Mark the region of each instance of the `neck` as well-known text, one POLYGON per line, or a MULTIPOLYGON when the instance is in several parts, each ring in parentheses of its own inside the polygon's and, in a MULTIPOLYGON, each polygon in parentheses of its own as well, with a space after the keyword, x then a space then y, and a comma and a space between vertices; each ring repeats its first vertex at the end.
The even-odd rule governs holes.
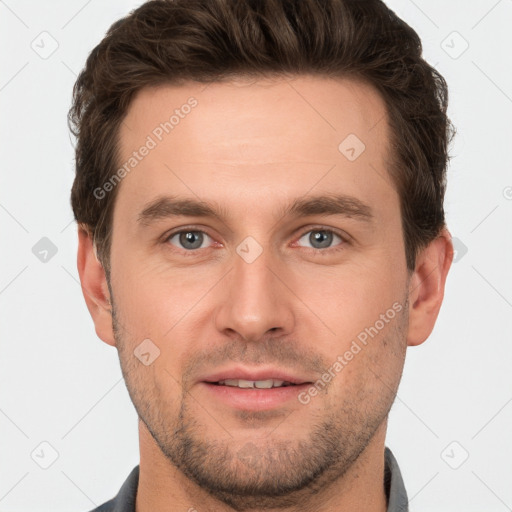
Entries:
MULTIPOLYGON (((368 445, 345 473, 313 494, 306 489, 297 505, 268 509, 257 508, 258 511, 273 512, 337 512, 346 511, 387 512, 387 503, 384 485, 384 445, 387 419, 381 425, 368 445)), ((170 510, 188 512, 207 510, 214 512, 235 512, 233 508, 215 498, 188 478, 165 457, 143 422, 139 418, 140 468, 136 504, 136 512, 161 512, 170 510)), ((256 512, 256 509, 244 509, 244 512, 256 512)))

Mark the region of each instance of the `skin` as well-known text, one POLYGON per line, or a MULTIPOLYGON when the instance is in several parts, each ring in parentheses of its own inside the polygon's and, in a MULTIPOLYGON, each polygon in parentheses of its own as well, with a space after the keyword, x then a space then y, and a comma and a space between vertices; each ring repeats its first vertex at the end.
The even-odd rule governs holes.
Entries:
POLYGON ((121 162, 125 162, 161 122, 193 96, 199 104, 120 182, 114 211, 111 256, 112 274, 109 284, 86 230, 79 228, 78 268, 85 299, 100 339, 117 348, 127 387, 139 415, 140 475, 136 506, 137 512, 172 510, 247 511, 353 511, 382 512, 387 508, 383 482, 387 417, 400 381, 407 347, 422 344, 432 331, 442 302, 446 277, 454 254, 447 229, 419 253, 413 273, 407 272, 398 195, 386 170, 389 131, 383 99, 371 86, 352 80, 303 76, 270 80, 238 80, 227 83, 163 86, 141 90, 132 103, 120 131, 121 162), (273 365, 316 381, 351 345, 356 336, 377 321, 396 302, 403 308, 306 406, 295 399, 270 411, 240 411, 214 400, 199 383, 200 378, 236 362, 251 368, 273 365), (374 217, 370 224, 348 216, 314 215, 304 217, 282 216, 283 208, 297 198, 330 192, 352 195, 372 207, 374 217), (141 229, 136 218, 148 203, 164 193, 219 203, 227 217, 198 218, 178 217, 159 220, 141 229), (205 232, 201 249, 192 249, 177 237, 165 240, 171 230, 182 227, 205 232), (356 134, 367 148, 355 161, 349 161, 337 148, 349 133, 356 134), (133 351, 147 337, 161 350, 152 365, 144 366, 133 351), (263 248, 260 257, 248 264, 235 250, 248 235, 263 248), (331 229, 348 239, 333 237, 327 248, 314 245, 315 230, 331 229), (243 455, 250 451, 250 464, 243 455))

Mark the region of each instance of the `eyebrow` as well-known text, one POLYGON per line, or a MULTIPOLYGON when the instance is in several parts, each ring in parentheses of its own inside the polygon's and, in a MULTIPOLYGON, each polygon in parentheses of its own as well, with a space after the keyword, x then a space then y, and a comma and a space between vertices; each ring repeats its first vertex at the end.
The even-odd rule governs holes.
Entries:
MULTIPOLYGON (((316 215, 339 215, 370 223, 374 218, 371 207, 355 197, 341 194, 324 194, 305 198, 298 198, 290 205, 281 210, 281 217, 289 216, 302 217, 316 215)), ((227 210, 221 205, 215 203, 187 198, 182 198, 175 196, 162 196, 146 204, 138 216, 137 221, 139 225, 146 226, 161 219, 181 216, 196 217, 213 217, 227 220, 230 216, 227 210)))

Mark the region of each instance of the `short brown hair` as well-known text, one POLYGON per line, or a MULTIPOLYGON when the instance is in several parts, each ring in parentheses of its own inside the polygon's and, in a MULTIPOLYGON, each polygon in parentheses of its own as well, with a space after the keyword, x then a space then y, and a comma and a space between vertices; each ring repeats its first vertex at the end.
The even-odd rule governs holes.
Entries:
POLYGON ((445 224, 443 204, 446 182, 446 169, 449 158, 447 148, 456 131, 447 116, 448 90, 444 78, 422 58, 422 47, 419 35, 380 0, 150 0, 113 24, 102 41, 93 49, 74 86, 73 103, 68 115, 70 129, 77 138, 76 153, 76 176, 72 187, 71 202, 76 221, 88 230, 94 240, 99 258, 109 278, 111 235, 114 203, 118 187, 114 187, 105 198, 98 199, 93 192, 113 176, 119 164, 118 151, 119 127, 136 92, 147 86, 195 81, 204 83, 219 82, 242 76, 261 77, 307 74, 335 78, 352 77, 372 84, 385 101, 390 129, 390 167, 388 171, 399 194, 407 265, 410 272, 414 269, 417 252, 438 236, 445 224))

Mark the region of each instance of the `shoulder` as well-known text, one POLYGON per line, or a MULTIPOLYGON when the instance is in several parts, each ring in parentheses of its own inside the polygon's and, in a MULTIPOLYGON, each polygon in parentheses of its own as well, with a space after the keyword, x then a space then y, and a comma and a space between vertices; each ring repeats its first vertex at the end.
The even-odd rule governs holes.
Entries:
POLYGON ((89 512, 135 512, 135 503, 137 491, 139 475, 139 465, 138 465, 132 469, 132 470, 124 482, 117 495, 112 499, 89 512))

